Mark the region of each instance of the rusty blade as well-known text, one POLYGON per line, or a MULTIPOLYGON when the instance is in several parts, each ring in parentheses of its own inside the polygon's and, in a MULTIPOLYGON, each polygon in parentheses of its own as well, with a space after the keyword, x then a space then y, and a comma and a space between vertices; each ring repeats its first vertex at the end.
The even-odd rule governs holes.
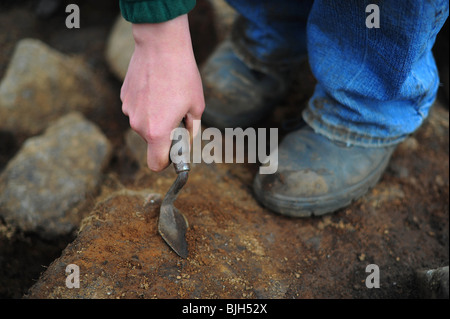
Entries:
POLYGON ((160 210, 158 225, 158 230, 160 234, 165 241, 180 257, 185 258, 188 256, 187 242, 185 236, 188 226, 187 220, 181 212, 174 206, 174 202, 176 199, 179 192, 187 181, 188 177, 188 171, 184 171, 179 173, 175 182, 171 187, 163 200, 160 210))

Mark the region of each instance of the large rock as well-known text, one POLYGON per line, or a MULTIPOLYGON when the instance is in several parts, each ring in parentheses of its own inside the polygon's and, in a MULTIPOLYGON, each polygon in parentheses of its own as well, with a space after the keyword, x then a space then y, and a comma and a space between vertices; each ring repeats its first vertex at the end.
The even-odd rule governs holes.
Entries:
MULTIPOLYGON (((269 213, 259 208, 251 196, 238 187, 230 190, 230 183, 218 180, 216 189, 201 187, 205 178, 212 180, 215 175, 214 170, 205 169, 200 175, 193 173, 189 182, 191 186, 183 190, 176 205, 188 217, 190 228, 187 237, 190 252, 188 259, 182 260, 167 246, 157 232, 157 221, 162 194, 154 192, 160 189, 167 189, 174 177, 155 181, 154 186, 144 190, 123 189, 102 199, 83 222, 77 239, 66 248, 59 259, 53 262, 37 284, 31 290, 28 297, 33 298, 216 298, 240 298, 247 297, 280 298, 286 296, 292 281, 297 281, 301 272, 291 254, 285 255, 292 243, 284 242, 280 236, 283 226, 272 219, 269 213), (80 267, 80 289, 70 289, 65 286, 66 268, 70 263, 80 267), (247 214, 234 214, 232 199, 239 194, 247 214), (279 258, 273 258, 275 254, 280 254, 279 258), (197 202, 202 197, 204 202, 197 202)), ((302 243, 297 243, 294 249, 302 249, 305 254, 311 250, 302 243)))
POLYGON ((112 95, 111 90, 80 58, 66 56, 51 48, 39 40, 31 39, 23 39, 16 46, 14 53, 4 77, 0 83, 0 130, 13 132, 17 136, 25 137, 35 135, 44 130, 48 123, 71 111, 79 111, 85 114, 102 109, 108 104, 112 95))
POLYGON ((7 223, 17 227, 24 231, 35 232, 44 237, 50 237, 69 234, 78 224, 80 218, 77 214, 76 207, 84 202, 88 196, 92 196, 100 180, 102 171, 109 159, 111 151, 109 142, 97 127, 77 113, 73 113, 61 118, 47 129, 45 134, 28 139, 15 157, 10 161, 0 177, 0 215, 5 219, 7 223))

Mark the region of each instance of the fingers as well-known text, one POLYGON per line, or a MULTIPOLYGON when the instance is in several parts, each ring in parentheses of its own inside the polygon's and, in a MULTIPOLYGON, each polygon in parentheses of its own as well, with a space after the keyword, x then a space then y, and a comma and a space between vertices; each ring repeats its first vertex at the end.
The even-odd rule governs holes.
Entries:
MULTIPOLYGON (((157 172, 164 170, 170 163, 170 149, 172 144, 171 135, 172 130, 178 127, 180 123, 183 119, 174 118, 165 116, 162 118, 157 120, 153 117, 149 118, 148 114, 142 114, 131 111, 128 116, 127 111, 129 108, 124 100, 122 107, 123 111, 129 118, 131 128, 139 134, 147 143, 147 164, 150 170, 157 172)), ((201 131, 201 124, 200 119, 204 108, 202 105, 194 110, 194 113, 189 112, 185 115, 184 120, 185 126, 189 133, 190 141, 190 145, 192 145, 192 139, 201 131)))
MULTIPOLYGON (((147 164, 150 169, 157 172, 164 170, 170 163, 170 149, 172 145, 171 132, 179 126, 179 124, 183 119, 179 120, 175 120, 175 124, 169 126, 165 129, 161 128, 160 132, 147 134, 145 138, 148 144, 147 149, 147 164)), ((187 113, 184 118, 185 128, 188 130, 190 139, 189 143, 191 146, 193 137, 197 135, 200 131, 201 127, 200 119, 201 115, 194 116, 190 113, 187 113)))

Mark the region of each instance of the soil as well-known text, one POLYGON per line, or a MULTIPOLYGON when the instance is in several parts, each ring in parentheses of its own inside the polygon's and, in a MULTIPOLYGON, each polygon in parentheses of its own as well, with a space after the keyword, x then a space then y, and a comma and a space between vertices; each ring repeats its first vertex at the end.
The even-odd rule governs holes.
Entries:
MULTIPOLYGON (((81 265, 90 265, 92 279, 100 277, 102 266, 113 263, 121 265, 117 273, 129 276, 157 257, 163 261, 158 273, 170 281, 161 283, 150 278, 130 282, 130 298, 174 297, 257 298, 273 297, 294 298, 420 298, 414 276, 416 269, 441 267, 449 264, 449 124, 448 101, 441 96, 428 120, 417 132, 398 147, 387 170, 379 184, 364 197, 346 208, 321 218, 293 219, 274 214, 260 207, 251 195, 252 179, 257 169, 255 164, 237 164, 199 165, 177 202, 178 210, 188 213, 190 228, 187 234, 190 256, 187 261, 181 261, 171 268, 164 261, 175 260, 176 256, 155 250, 130 255, 135 245, 155 244, 155 230, 147 225, 155 225, 158 207, 150 205, 144 220, 128 217, 143 205, 133 196, 114 196, 94 208, 94 202, 85 211, 93 216, 83 227, 94 226, 105 230, 111 226, 96 224, 94 219, 103 220, 113 207, 119 207, 123 226, 109 238, 103 238, 93 231, 87 239, 95 245, 95 258, 87 252, 76 261, 81 265), (382 270, 384 289, 366 289, 364 267, 375 262, 382 270), (221 286, 191 287, 187 279, 201 279, 208 270, 221 286), (127 231, 143 239, 139 242, 127 242, 120 247, 110 246, 112 242, 122 242, 127 231), (273 273, 273 278, 259 278, 260 271, 273 273), (119 253, 129 257, 125 260, 110 260, 119 253), (186 284, 172 286, 178 279, 186 284), (289 281, 276 281, 277 278, 289 278, 289 281), (220 263, 216 258, 220 255, 225 261, 220 263)), ((117 1, 102 0, 98 1, 77 1, 81 11, 81 28, 77 33, 64 27, 64 9, 45 19, 36 17, 34 1, 0 2, 0 29, 9 31, 0 33, 0 78, 4 73, 17 40, 27 37, 37 37, 63 53, 80 55, 119 92, 121 83, 110 74, 104 58, 105 40, 119 11, 117 1)), ((0 298, 21 298, 66 247, 63 258, 76 258, 80 239, 74 235, 49 241, 11 228, 0 220, 0 298)), ((159 175, 143 171, 124 154, 124 134, 128 128, 128 120, 120 111, 119 94, 116 103, 108 117, 92 117, 113 144, 115 154, 106 172, 102 189, 112 193, 122 186, 132 189, 152 188, 160 195, 170 186, 171 178, 158 179, 159 175)), ((315 82, 306 64, 291 93, 269 120, 259 126, 280 127, 281 137, 299 122, 299 105, 303 106, 312 92, 315 82)), ((193 41, 198 61, 200 65, 216 45, 214 31, 204 27, 213 18, 207 2, 199 1, 191 15, 193 41)), ((20 147, 22 141, 0 131, 0 172, 20 147)))

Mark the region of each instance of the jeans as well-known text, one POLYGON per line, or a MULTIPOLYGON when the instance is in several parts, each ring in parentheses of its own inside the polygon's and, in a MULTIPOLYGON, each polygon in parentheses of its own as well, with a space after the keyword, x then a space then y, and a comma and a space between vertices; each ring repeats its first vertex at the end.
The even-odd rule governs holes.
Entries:
POLYGON ((348 0, 344 1, 320 0, 313 1, 297 0, 227 0, 241 15, 233 32, 233 41, 238 51, 252 61, 261 65, 289 68, 307 55, 311 69, 317 81, 315 90, 302 114, 305 121, 317 132, 331 139, 353 145, 369 147, 394 145, 400 142, 419 127, 427 116, 437 94, 439 79, 436 65, 431 50, 437 34, 448 17, 449 9, 448 1, 393 0, 377 1, 348 0), (378 3, 379 13, 379 28, 368 28, 365 21, 374 11, 365 12, 369 3, 378 3))

